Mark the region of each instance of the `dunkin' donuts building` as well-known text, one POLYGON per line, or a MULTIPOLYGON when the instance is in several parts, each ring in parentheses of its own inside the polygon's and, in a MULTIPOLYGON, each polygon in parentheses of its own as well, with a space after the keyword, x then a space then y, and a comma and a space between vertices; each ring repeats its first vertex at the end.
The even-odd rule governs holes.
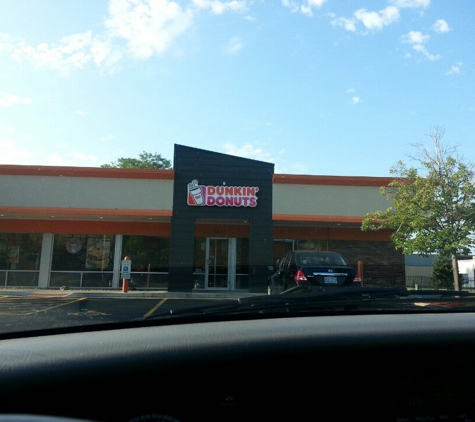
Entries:
POLYGON ((390 246, 390 231, 364 232, 359 229, 365 213, 388 208, 387 199, 379 193, 380 187, 388 184, 392 178, 293 175, 275 174, 273 164, 175 144, 173 170, 150 170, 65 167, 0 165, 0 287, 79 288, 120 289, 122 281, 121 273, 124 257, 130 258, 130 287, 140 289, 162 289, 171 291, 236 290, 265 293, 269 268, 282 253, 290 249, 319 249, 340 251, 354 266, 363 265, 364 284, 404 284, 404 256, 390 246))

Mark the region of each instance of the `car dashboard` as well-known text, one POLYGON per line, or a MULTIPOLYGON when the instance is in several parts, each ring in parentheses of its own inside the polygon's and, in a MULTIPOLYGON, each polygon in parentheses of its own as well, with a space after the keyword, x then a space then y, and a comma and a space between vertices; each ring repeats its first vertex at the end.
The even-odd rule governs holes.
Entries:
POLYGON ((165 421, 169 422, 266 420, 333 421, 352 419, 382 421, 471 421, 475 416, 475 371, 473 363, 475 348, 475 314, 470 313, 414 314, 297 317, 188 323, 35 336, 0 340, 0 421, 34 421, 37 416, 38 421, 80 419, 100 422, 165 421))

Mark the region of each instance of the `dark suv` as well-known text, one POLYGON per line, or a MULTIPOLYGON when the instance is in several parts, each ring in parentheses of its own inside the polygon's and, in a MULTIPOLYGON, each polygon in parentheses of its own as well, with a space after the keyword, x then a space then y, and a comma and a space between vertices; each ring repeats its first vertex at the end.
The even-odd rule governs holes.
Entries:
POLYGON ((361 284, 361 280, 355 269, 351 267, 342 255, 338 253, 330 251, 293 250, 286 253, 278 260, 276 268, 270 267, 275 272, 268 277, 268 294, 274 294, 283 292, 293 287, 300 286, 307 286, 319 288, 348 286, 361 284))

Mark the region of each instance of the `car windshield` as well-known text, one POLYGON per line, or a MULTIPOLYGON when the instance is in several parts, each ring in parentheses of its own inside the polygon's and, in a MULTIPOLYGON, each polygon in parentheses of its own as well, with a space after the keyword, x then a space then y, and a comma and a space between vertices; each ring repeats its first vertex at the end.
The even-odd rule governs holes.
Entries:
POLYGON ((475 131, 475 2, 467 0, 370 0, 366 1, 318 0, 3 0, 0 5, 0 335, 11 336, 25 332, 133 322, 138 324, 184 316, 273 315, 284 310, 290 317, 300 313, 457 312, 472 310, 475 291, 475 188, 473 135, 475 131))
POLYGON ((193 422, 288 421, 469 422, 475 421, 475 71, 475 0, 0 0, 0 422, 193 422))

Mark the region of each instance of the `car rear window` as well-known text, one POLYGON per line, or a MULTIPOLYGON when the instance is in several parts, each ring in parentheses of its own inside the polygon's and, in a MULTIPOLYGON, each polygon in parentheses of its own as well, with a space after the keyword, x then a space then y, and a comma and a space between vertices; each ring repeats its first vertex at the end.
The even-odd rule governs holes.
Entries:
POLYGON ((296 261, 297 265, 314 266, 320 266, 337 265, 339 266, 347 264, 343 257, 338 254, 332 253, 314 253, 312 254, 300 254, 296 255, 296 261))

